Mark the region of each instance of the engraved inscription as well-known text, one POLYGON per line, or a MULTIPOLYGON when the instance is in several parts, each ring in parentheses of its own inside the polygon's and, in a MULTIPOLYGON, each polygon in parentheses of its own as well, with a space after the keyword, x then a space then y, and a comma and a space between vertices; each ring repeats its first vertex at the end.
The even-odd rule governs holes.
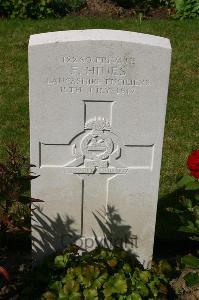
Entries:
POLYGON ((90 95, 109 95, 130 96, 134 94, 138 88, 147 88, 151 86, 150 80, 146 78, 130 78, 129 75, 134 69, 136 62, 135 57, 110 57, 112 56, 97 57, 63 56, 60 63, 64 65, 64 70, 63 74, 57 74, 49 78, 46 78, 47 85, 52 88, 56 88, 62 94, 80 94, 82 93, 90 95))
POLYGON ((112 75, 119 76, 126 76, 126 72, 125 67, 121 66, 123 67, 111 66, 113 67, 107 66, 103 67, 99 66, 83 67, 71 66, 70 72, 71 70, 71 75, 75 75, 82 76, 80 75, 87 76, 108 76, 112 75))
POLYGON ((110 167, 112 168, 99 168, 99 173, 102 174, 125 174, 129 171, 128 170, 127 168, 114 168, 110 167))
POLYGON ((88 168, 82 167, 78 167, 80 168, 74 167, 68 167, 66 170, 67 173, 80 174, 93 174, 95 170, 95 168, 90 168, 86 167, 88 168))
POLYGON ((96 63, 112 64, 114 63, 118 64, 125 63, 133 65, 135 64, 135 57, 131 57, 111 56, 106 56, 88 57, 70 56, 64 56, 62 59, 64 63, 75 64, 96 63))

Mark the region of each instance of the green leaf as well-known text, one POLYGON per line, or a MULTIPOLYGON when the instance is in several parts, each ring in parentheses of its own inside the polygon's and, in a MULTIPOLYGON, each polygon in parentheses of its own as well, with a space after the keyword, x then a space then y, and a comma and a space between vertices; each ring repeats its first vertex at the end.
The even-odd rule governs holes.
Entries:
POLYGON ((62 289, 62 283, 59 281, 55 281, 50 285, 50 289, 54 290, 58 292, 60 292, 62 289))
POLYGON ((189 287, 195 286, 195 285, 199 284, 199 275, 197 273, 191 272, 187 274, 183 277, 186 283, 189 287))
POLYGON ((192 209, 193 204, 192 203, 191 199, 185 199, 184 203, 182 204, 189 209, 192 209))
POLYGON ((67 293, 74 292, 78 292, 79 290, 79 284, 78 282, 74 280, 69 280, 71 281, 67 281, 64 286, 63 290, 65 290, 63 291, 67 293))
POLYGON ((193 236, 189 239, 196 241, 198 241, 199 243, 199 236, 193 236))
POLYGON ((57 298, 57 296, 53 293, 48 291, 42 295, 42 299, 49 300, 56 300, 57 298))
POLYGON ((104 283, 106 280, 108 276, 108 273, 104 273, 100 275, 93 283, 92 287, 96 288, 100 288, 104 283))
POLYGON ((114 293, 123 294, 127 292, 127 284, 125 276, 119 274, 115 274, 114 277, 114 293))
POLYGON ((98 299, 98 293, 96 289, 85 289, 83 293, 85 298, 85 300, 91 300, 98 299))
POLYGON ((158 266, 159 273, 170 273, 172 272, 172 268, 171 266, 166 259, 163 259, 159 261, 158 266))
POLYGON ((63 277, 61 281, 63 282, 61 283, 65 283, 63 284, 70 282, 74 280, 74 274, 71 273, 71 270, 68 270, 67 274, 63 277))
POLYGON ((54 262, 55 267, 59 268, 63 268, 66 267, 67 263, 69 259, 69 254, 65 253, 67 254, 56 256, 54 262))
POLYGON ((113 275, 115 276, 110 277, 109 280, 104 283, 104 293, 105 297, 108 297, 112 295, 113 294, 125 294, 127 291, 127 284, 126 279, 124 275, 124 274, 117 273, 113 275))
POLYGON ((141 271, 140 273, 140 277, 141 279, 144 283, 148 282, 151 276, 149 271, 141 271))
POLYGON ((186 226, 180 226, 178 229, 179 232, 182 232, 186 233, 191 234, 195 233, 195 228, 194 227, 186 226))
POLYGON ((130 299, 133 300, 142 300, 142 297, 137 293, 136 292, 132 292, 131 297, 130 299))
POLYGON ((176 9, 178 10, 182 10, 184 7, 184 0, 175 0, 176 9))
POLYGON ((67 295, 62 291, 59 293, 58 300, 68 300, 69 299, 68 295, 67 295))
POLYGON ((195 182, 190 182, 190 183, 186 185, 185 190, 199 190, 199 182, 193 181, 195 182))
POLYGON ((130 273, 132 270, 131 266, 127 263, 125 263, 123 267, 123 271, 127 273, 130 273))
POLYGON ((139 282, 137 285, 137 289, 139 290, 139 294, 144 297, 147 297, 149 294, 149 290, 143 282, 139 282))
POLYGON ((191 255, 187 255, 181 258, 181 263, 185 265, 185 267, 199 268, 199 258, 196 257, 191 255))
POLYGON ((199 206, 197 205, 196 204, 193 208, 193 212, 196 219, 196 224, 197 222, 198 220, 198 226, 199 224, 199 206))
POLYGON ((196 194, 194 198, 196 198, 194 199, 199 201, 199 194, 196 194))
POLYGON ((68 296, 67 300, 79 300, 83 297, 81 297, 81 293, 79 292, 75 292, 71 293, 69 297, 68 296))
POLYGON ((110 282, 108 282, 104 284, 104 290, 103 291, 105 298, 106 300, 106 298, 111 296, 114 292, 114 291, 109 283, 110 282))
POLYGON ((160 283, 158 278, 156 277, 152 280, 154 281, 151 281, 148 285, 150 289, 153 294, 154 297, 157 297, 159 289, 158 291, 158 287, 159 283, 160 283))
POLYGON ((187 185, 188 184, 192 182, 195 182, 195 180, 192 176, 186 175, 182 177, 177 183, 178 187, 182 187, 187 185))

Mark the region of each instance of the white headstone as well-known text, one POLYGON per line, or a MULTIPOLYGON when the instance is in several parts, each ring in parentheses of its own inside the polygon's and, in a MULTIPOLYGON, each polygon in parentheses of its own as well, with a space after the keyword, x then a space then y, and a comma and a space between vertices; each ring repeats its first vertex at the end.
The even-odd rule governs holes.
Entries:
POLYGON ((37 257, 63 247, 70 243, 75 242, 84 249, 91 250, 97 243, 106 246, 108 243, 128 248, 137 255, 141 263, 146 267, 152 259, 162 148, 169 77, 171 49, 169 40, 161 37, 125 31, 103 30, 82 30, 45 33, 31 36, 29 44, 30 118, 31 163, 36 166, 33 170, 39 177, 32 181, 31 192, 33 197, 46 201, 37 205, 40 209, 35 211, 32 223, 33 229, 33 249, 37 257))

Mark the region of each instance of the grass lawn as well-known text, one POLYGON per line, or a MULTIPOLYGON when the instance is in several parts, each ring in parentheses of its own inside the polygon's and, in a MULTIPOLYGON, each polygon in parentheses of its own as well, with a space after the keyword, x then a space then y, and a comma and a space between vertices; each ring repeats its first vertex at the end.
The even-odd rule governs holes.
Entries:
POLYGON ((62 19, 30 20, 1 20, 0 23, 0 131, 0 160, 5 159, 5 145, 10 142, 16 142, 24 154, 29 155, 29 126, 28 103, 28 66, 27 61, 28 39, 31 34, 52 31, 76 29, 97 28, 104 28, 126 30, 158 35, 169 38, 173 49, 169 92, 164 143, 160 188, 160 197, 169 193, 175 189, 175 184, 176 174, 186 172, 186 168, 185 163, 187 156, 192 149, 199 148, 199 100, 198 96, 199 92, 199 84, 197 75, 199 54, 199 21, 177 21, 173 20, 165 21, 137 21, 128 19, 118 20, 114 19, 66 17, 62 19))

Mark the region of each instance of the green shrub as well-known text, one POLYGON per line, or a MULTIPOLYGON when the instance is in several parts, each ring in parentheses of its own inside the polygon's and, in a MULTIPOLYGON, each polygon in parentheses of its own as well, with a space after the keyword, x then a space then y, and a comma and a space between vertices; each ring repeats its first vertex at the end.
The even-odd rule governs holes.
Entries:
POLYGON ((114 0, 114 2, 121 6, 125 8, 139 8, 145 11, 146 11, 151 8, 153 8, 165 6, 171 6, 171 0, 141 0, 143 1, 137 0, 114 0))
POLYGON ((199 16, 199 0, 175 0, 175 5, 176 11, 175 18, 183 19, 188 18, 198 18, 199 16))
POLYGON ((7 147, 7 161, 4 163, 0 163, 0 233, 13 232, 30 232, 31 202, 41 201, 37 199, 33 199, 28 196, 28 193, 30 185, 30 180, 35 178, 37 176, 31 176, 29 168, 33 165, 26 165, 26 158, 21 155, 16 145, 14 144, 7 147))
POLYGON ((144 270, 133 256, 123 250, 116 249, 112 250, 98 247, 91 252, 87 252, 82 255, 78 255, 78 250, 77 246, 71 246, 68 250, 60 254, 35 270, 35 274, 29 275, 32 280, 32 285, 28 277, 28 288, 24 290, 23 295, 20 299, 29 299, 28 295, 34 296, 34 299, 42 300, 63 299, 72 300, 86 299, 84 300, 105 299, 135 300, 148 299, 162 299, 161 296, 167 294, 168 279, 162 270, 168 272, 168 264, 159 263, 158 265, 150 270, 144 270), (36 286, 37 291, 34 290, 36 286))
POLYGON ((0 11, 1 15, 12 18, 17 18, 15 17, 22 18, 43 18, 49 16, 59 17, 64 16, 69 13, 77 10, 80 9, 85 2, 85 0, 1 0, 0 9, 0 11))

